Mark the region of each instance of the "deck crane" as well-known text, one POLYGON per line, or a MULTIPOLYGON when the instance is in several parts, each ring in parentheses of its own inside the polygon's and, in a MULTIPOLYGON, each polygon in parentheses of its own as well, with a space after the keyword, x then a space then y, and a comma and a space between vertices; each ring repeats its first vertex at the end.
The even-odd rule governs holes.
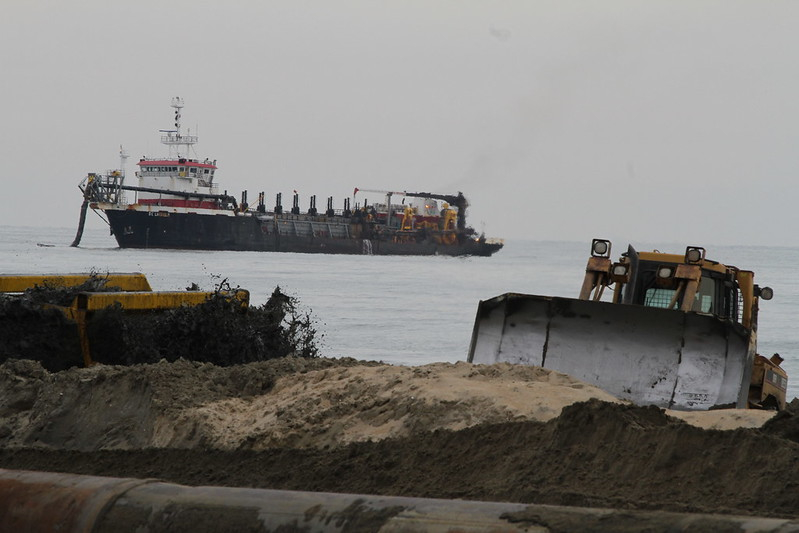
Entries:
MULTIPOLYGON (((463 231, 466 227, 466 210, 469 205, 467 200, 460 190, 457 195, 447 194, 441 194, 426 192, 417 192, 397 191, 375 190, 355 188, 353 195, 354 196, 359 192, 370 192, 382 194, 386 195, 386 205, 390 206, 391 197, 395 195, 400 196, 434 199, 444 201, 457 208, 457 231, 463 231)), ((387 224, 390 222, 390 208, 389 210, 387 224)))

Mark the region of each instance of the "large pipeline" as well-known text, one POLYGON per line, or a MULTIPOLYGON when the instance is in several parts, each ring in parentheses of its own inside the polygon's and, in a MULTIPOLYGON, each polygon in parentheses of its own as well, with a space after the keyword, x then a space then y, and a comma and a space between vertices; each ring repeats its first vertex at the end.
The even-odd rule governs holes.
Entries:
POLYGON ((134 186, 99 183, 98 186, 103 188, 116 189, 138 192, 147 192, 157 194, 165 194, 171 196, 180 196, 188 199, 193 198, 217 200, 225 202, 229 202, 233 204, 234 208, 239 208, 235 197, 224 194, 217 194, 199 193, 187 191, 168 190, 156 188, 151 188, 134 186))
POLYGON ((624 511, 506 503, 284 491, 240 488, 190 487, 150 480, 114 478, 0 469, 0 531, 99 533, 187 532, 198 533, 223 531, 280 532, 473 532, 620 531, 646 530, 651 531, 744 531, 771 532, 799 531, 799 521, 768 518, 641 511, 624 511))
POLYGON ((76 235, 72 243, 71 242, 71 247, 77 247, 81 240, 84 229, 87 209, 89 202, 88 200, 84 199, 81 208, 79 218, 79 224, 76 235))

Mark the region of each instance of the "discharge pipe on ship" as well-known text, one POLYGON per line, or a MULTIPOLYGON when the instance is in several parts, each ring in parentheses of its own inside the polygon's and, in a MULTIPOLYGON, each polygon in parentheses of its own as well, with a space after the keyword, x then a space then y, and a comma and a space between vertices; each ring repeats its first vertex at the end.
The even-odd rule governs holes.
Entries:
POLYGON ((87 208, 89 203, 88 199, 84 199, 81 207, 79 220, 79 224, 76 235, 72 243, 71 242, 71 247, 77 247, 82 239, 82 235, 84 230, 87 208))

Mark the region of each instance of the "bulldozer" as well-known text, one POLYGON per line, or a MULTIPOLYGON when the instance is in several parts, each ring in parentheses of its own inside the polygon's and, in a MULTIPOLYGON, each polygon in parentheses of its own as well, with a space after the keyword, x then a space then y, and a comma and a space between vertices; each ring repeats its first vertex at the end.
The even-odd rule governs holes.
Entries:
POLYGON ((778 353, 769 358, 757 354, 757 324, 759 301, 773 298, 773 289, 754 284, 754 273, 708 259, 704 247, 687 246, 683 255, 658 252, 638 252, 630 245, 617 262, 611 259, 611 241, 594 238, 579 298, 571 298, 509 293, 479 302, 467 361, 484 365, 499 362, 540 366, 565 373, 636 404, 679 410, 705 410, 719 408, 750 408, 785 409, 788 377, 780 365, 783 360, 778 353))

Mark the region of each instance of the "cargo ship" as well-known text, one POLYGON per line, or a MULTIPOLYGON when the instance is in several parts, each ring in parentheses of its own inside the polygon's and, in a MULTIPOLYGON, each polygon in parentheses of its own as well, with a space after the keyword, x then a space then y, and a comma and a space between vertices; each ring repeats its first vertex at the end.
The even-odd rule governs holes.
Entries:
POLYGON ((339 254, 489 256, 503 248, 502 240, 488 238, 466 225, 466 210, 469 204, 463 194, 353 189, 352 197, 345 197, 342 209, 334 209, 332 197, 328 197, 325 209, 317 209, 316 196, 309 196, 307 207, 301 209, 299 194, 294 190, 290 205, 283 208, 283 193, 276 193, 273 205, 267 207, 265 192, 260 192, 254 205, 249 204, 247 191, 242 192, 239 200, 220 189, 216 179, 217 161, 192 156, 198 136, 181 132, 182 99, 176 96, 170 105, 174 108, 174 129, 160 130, 162 143, 170 149, 168 157, 142 158, 137 162, 136 185, 125 184, 125 163, 128 154, 120 147, 120 168, 102 173, 90 173, 78 184, 83 196, 78 232, 72 245, 77 247, 81 239, 87 210, 91 209, 103 218, 121 248, 149 248, 260 251, 339 254), (377 194, 380 201, 370 203, 365 194, 377 194))

